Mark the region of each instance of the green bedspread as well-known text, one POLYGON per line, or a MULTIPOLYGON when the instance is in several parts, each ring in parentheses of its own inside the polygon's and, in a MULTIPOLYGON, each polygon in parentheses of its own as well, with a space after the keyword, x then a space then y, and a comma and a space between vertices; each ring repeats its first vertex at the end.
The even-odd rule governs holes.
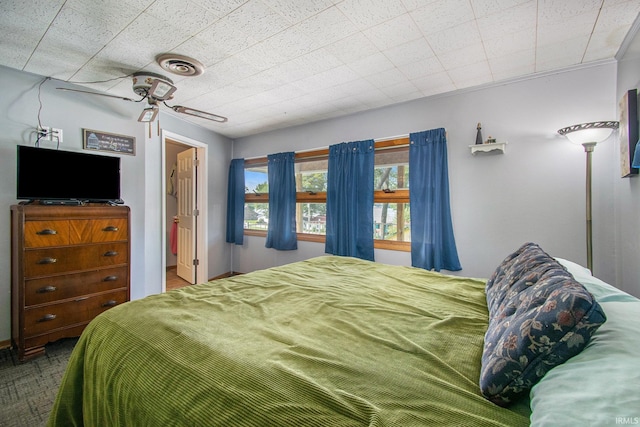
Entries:
POLYGON ((483 281, 449 276, 414 268, 391 266, 350 258, 327 256, 190 287, 134 301, 110 309, 90 323, 75 348, 49 420, 49 426, 312 426, 439 426, 528 425, 528 405, 522 404, 519 413, 493 405, 480 395, 478 382, 484 333, 489 323, 483 281))

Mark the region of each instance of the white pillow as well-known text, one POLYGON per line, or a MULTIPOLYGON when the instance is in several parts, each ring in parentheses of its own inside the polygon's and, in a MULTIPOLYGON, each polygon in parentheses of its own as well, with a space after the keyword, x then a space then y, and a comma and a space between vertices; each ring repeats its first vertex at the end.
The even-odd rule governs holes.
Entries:
POLYGON ((584 350, 564 363, 551 369, 530 391, 531 427, 548 426, 581 425, 598 426, 624 424, 640 424, 640 327, 640 300, 593 277, 587 269, 569 261, 558 259, 569 271, 580 282, 597 298, 607 317, 607 321, 597 330, 584 350))

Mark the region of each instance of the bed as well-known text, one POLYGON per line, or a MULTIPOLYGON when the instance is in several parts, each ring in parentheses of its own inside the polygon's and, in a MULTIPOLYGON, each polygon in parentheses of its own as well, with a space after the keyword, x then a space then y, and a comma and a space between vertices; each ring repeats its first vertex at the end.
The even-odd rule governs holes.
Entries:
MULTIPOLYGON (((625 329, 626 350, 609 339, 607 325, 623 321, 609 314, 609 306, 629 304, 622 311, 638 320, 640 301, 599 281, 575 264, 559 259, 563 270, 576 269, 592 289, 593 303, 607 312, 607 321, 597 328, 581 352, 547 372, 532 388, 508 402, 495 402, 480 385, 489 350, 484 340, 494 322, 486 280, 445 275, 416 268, 385 265, 346 257, 326 256, 201 284, 123 304, 100 315, 89 324, 75 347, 47 425, 52 426, 292 426, 496 426, 559 425, 563 419, 580 425, 580 409, 566 415, 567 393, 572 387, 586 388, 587 380, 567 381, 591 361, 582 361, 568 373, 556 372, 593 350, 592 366, 600 367, 598 382, 611 383, 610 368, 603 368, 613 345, 619 355, 614 371, 636 363, 640 338, 631 326, 625 329)), ((609 425, 617 423, 615 417, 640 417, 639 374, 621 372, 635 396, 601 383, 592 387, 610 406, 603 415, 609 425), (613 401, 623 395, 626 401, 613 401)), ((588 409, 594 399, 585 392, 572 403, 588 409)), ((495 276, 507 271, 499 268, 495 276)))

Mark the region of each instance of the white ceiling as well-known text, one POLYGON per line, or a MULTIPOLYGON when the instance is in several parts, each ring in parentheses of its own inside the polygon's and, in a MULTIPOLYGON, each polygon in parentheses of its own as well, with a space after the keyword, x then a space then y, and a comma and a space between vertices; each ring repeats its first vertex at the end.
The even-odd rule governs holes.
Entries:
MULTIPOLYGON (((142 70, 165 74, 179 87, 172 102, 226 116, 230 121, 221 124, 193 118, 196 123, 233 138, 389 105, 427 96, 614 58, 640 11, 640 1, 636 0, 96 0, 0 0, 0 65, 71 82, 105 81, 142 70), (206 65, 205 74, 195 77, 179 77, 168 74, 154 61, 157 55, 168 52, 191 56, 206 65)), ((94 90, 134 98, 129 77, 104 83, 83 85, 94 90)))

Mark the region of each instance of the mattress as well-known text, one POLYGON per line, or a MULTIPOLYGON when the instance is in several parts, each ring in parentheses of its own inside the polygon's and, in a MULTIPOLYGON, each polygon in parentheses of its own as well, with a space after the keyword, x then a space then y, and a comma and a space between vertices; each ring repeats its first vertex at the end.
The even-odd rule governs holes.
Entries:
POLYGON ((451 276, 410 267, 393 266, 345 257, 323 256, 300 262, 192 286, 119 305, 100 315, 88 325, 72 354, 48 426, 350 426, 529 426, 529 401, 502 409, 482 397, 478 386, 483 340, 489 320, 483 280, 451 276))

